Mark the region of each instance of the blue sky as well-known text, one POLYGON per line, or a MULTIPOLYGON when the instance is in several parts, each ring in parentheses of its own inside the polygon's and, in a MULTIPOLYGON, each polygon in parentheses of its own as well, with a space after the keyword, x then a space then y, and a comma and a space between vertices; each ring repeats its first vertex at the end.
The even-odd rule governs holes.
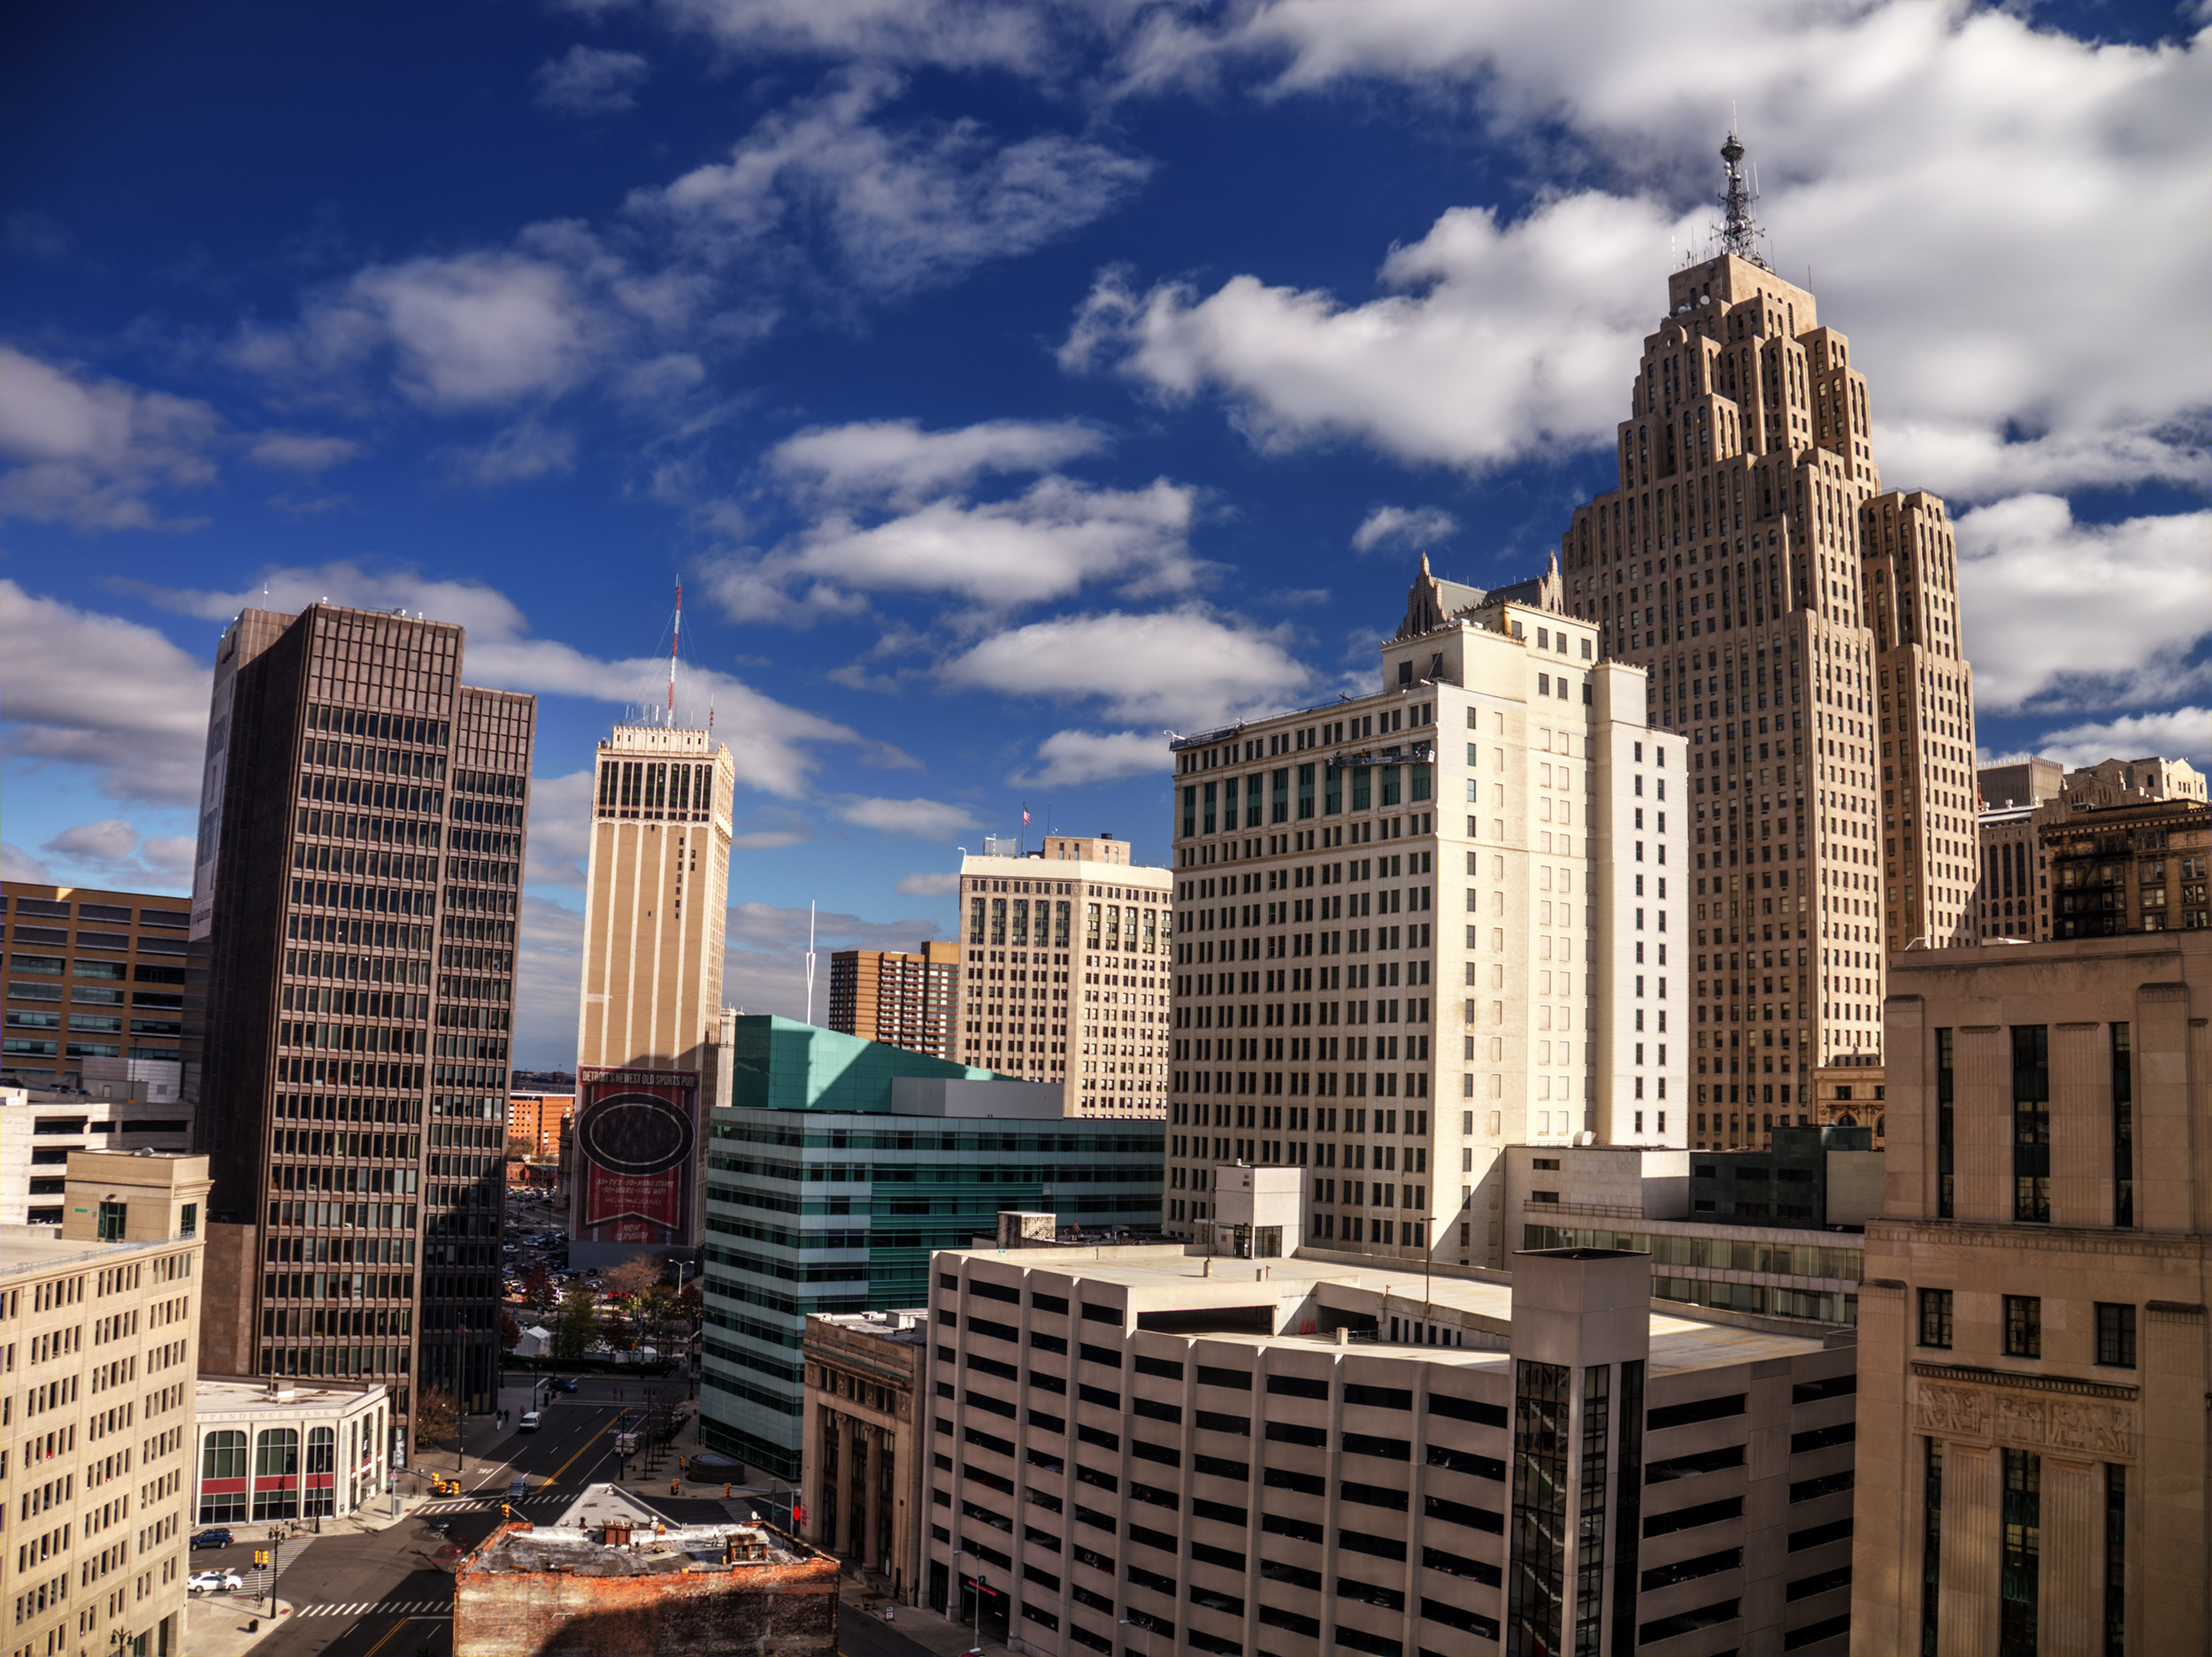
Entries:
POLYGON ((1539 568, 1576 502, 1605 485, 1610 432, 1669 269, 1703 247, 1731 111, 1757 161, 1773 263, 1813 287, 1870 378, 1885 484, 1943 494, 1957 518, 1984 755, 2208 754, 2208 129, 2202 6, 1652 5, 1643 0, 1507 8, 1428 0, 1028 5, 910 0, 449 0, 446 4, 51 7, 13 14, 0 63, 0 832, 10 876, 183 890, 211 648, 242 603, 402 604, 469 625, 469 677, 541 696, 522 1063, 565 1064, 571 1051, 584 775, 592 744, 627 703, 658 700, 674 584, 685 583, 683 705, 714 717, 740 761, 729 999, 795 1013, 807 903, 821 906, 824 947, 903 945, 947 927, 956 848, 1019 825, 1118 833, 1164 861, 1168 814, 1162 736, 1364 686, 1420 551, 1453 578, 1489 585, 1539 568))

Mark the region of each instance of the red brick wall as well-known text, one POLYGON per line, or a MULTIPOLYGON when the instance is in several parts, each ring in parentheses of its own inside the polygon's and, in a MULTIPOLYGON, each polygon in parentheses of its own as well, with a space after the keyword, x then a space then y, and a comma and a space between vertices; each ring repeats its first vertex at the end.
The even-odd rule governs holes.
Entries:
POLYGON ((741 1565, 732 1569, 600 1576, 572 1572, 520 1573, 481 1569, 481 1549, 457 1575, 453 1646, 472 1657, 836 1657, 838 1571, 835 1560, 818 1554, 787 1565, 741 1565))

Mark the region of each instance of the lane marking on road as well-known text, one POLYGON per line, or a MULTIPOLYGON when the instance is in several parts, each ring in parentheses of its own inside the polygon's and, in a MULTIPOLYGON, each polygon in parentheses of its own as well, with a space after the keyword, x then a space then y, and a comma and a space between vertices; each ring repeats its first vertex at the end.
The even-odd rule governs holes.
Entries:
POLYGON ((591 1445, 606 1433, 617 1423, 614 1419, 605 1423, 588 1438, 583 1445, 546 1478, 545 1483, 549 1486, 557 1483, 563 1473, 588 1451, 591 1445))

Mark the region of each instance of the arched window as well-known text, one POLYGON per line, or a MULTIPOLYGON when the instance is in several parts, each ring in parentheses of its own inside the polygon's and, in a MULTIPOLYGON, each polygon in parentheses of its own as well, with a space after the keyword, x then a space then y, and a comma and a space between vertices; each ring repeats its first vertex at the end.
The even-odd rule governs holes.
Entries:
POLYGON ((209 1431, 204 1436, 198 1523, 204 1524, 244 1522, 248 1515, 247 1441, 243 1431, 220 1430, 209 1431))
POLYGON ((293 1429, 263 1430, 257 1435, 252 1515, 256 1521, 299 1517, 298 1431, 293 1429))
POLYGON ((303 1513, 309 1516, 334 1514, 334 1482, 336 1438, 334 1430, 327 1426, 311 1429, 308 1439, 303 1513))
POLYGON ((204 1440, 202 1476, 204 1479, 242 1479, 246 1473, 246 1436, 242 1431, 215 1431, 206 1434, 204 1440))

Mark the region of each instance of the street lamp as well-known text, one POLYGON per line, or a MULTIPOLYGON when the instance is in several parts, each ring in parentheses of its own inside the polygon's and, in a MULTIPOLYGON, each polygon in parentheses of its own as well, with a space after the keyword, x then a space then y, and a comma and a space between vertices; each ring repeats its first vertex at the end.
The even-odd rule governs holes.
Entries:
POLYGON ((974 1592, 973 1644, 968 1657, 983 1657, 980 1641, 980 1618, 984 1584, 981 1560, 972 1553, 964 1549, 954 1549, 952 1555, 954 1561, 964 1554, 975 1563, 974 1592))
POLYGON ((1148 1624, 1139 1622, 1128 1618, 1118 1619, 1118 1626, 1138 1626, 1143 1634, 1145 1657, 1149 1657, 1149 1638, 1150 1629, 1148 1624))

